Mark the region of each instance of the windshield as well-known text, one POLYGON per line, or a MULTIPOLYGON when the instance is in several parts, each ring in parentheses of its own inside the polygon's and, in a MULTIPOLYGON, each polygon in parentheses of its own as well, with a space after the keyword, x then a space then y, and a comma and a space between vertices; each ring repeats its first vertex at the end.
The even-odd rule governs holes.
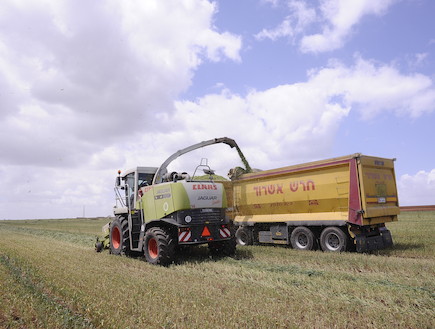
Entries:
POLYGON ((150 185, 151 184, 154 177, 154 174, 148 173, 139 173, 138 176, 138 185, 139 187, 144 186, 150 185))

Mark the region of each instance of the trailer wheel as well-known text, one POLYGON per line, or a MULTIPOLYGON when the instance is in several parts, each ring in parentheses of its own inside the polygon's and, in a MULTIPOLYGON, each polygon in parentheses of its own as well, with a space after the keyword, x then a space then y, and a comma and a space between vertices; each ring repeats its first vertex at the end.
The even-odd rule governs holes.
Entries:
POLYGON ((314 246, 315 237, 311 230, 309 228, 302 226, 300 226, 295 228, 292 232, 290 239, 291 244, 294 249, 303 250, 312 250, 314 246))
POLYGON ((173 261, 175 252, 175 243, 171 236, 164 229, 156 227, 152 227, 145 233, 144 246, 144 253, 146 260, 150 263, 154 265, 162 265, 164 266, 169 264, 173 261))
POLYGON ((251 245, 253 244, 253 240, 252 231, 250 228, 244 226, 240 226, 237 230, 235 235, 237 244, 243 246, 247 245, 251 245))
POLYGON ((349 243, 348 237, 340 228, 336 227, 326 227, 322 232, 320 238, 320 244, 323 251, 330 252, 342 252, 347 250, 349 243))
POLYGON ((110 253, 116 255, 121 255, 126 254, 127 256, 130 252, 129 236, 128 223, 127 219, 122 217, 118 217, 110 224, 110 253))
POLYGON ((223 257, 224 256, 234 256, 236 249, 236 241, 233 237, 232 239, 223 241, 210 242, 208 245, 210 252, 213 256, 223 257))

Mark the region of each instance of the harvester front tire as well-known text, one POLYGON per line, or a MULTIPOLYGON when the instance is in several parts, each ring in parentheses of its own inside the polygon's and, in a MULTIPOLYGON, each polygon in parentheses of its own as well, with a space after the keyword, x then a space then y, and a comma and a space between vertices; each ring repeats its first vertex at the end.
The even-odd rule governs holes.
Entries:
POLYGON ((233 237, 232 239, 223 241, 210 242, 208 245, 210 252, 213 256, 221 257, 228 256, 234 256, 236 251, 236 241, 233 237))
POLYGON ((303 226, 299 226, 294 229, 291 234, 290 241, 293 248, 293 249, 304 250, 311 250, 314 248, 315 238, 313 232, 308 228, 303 226))
POLYGON ((240 226, 237 230, 235 236, 237 244, 243 246, 248 245, 252 245, 253 243, 253 238, 252 229, 251 229, 248 227, 240 226))
POLYGON ((129 237, 128 222, 125 218, 121 217, 117 217, 110 225, 110 253, 116 255, 129 255, 130 251, 129 237))
POLYGON ((326 227, 322 232, 320 236, 320 245, 323 251, 328 252, 343 252, 347 250, 349 246, 349 239, 344 231, 337 227, 326 227))
POLYGON ((171 236, 162 228, 155 227, 150 229, 145 233, 144 246, 144 253, 146 260, 150 263, 154 265, 161 265, 165 266, 170 264, 173 261, 175 253, 175 242, 171 236))

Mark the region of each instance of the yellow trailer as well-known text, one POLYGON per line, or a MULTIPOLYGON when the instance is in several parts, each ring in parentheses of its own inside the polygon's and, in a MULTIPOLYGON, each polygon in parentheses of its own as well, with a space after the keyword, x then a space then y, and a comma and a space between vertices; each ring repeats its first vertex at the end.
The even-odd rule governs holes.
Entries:
POLYGON ((384 223, 396 221, 399 210, 394 164, 395 159, 388 159, 357 154, 347 156, 264 171, 243 174, 237 177, 232 177, 232 190, 227 194, 228 204, 234 206, 229 210, 237 227, 236 238, 240 245, 263 243, 291 245, 295 249, 311 250, 319 247, 325 251, 342 251, 355 249, 360 252, 385 248, 393 244, 391 235, 384 223))

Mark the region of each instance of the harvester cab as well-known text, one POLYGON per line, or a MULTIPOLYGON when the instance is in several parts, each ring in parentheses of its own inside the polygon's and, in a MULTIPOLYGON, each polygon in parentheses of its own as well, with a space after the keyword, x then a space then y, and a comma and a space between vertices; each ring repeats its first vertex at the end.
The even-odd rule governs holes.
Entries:
POLYGON ((147 261, 153 264, 167 265, 174 260, 176 249, 181 246, 207 244, 213 255, 229 256, 234 254, 236 246, 232 222, 226 215, 227 202, 224 184, 213 180, 214 171, 209 167, 207 159, 202 159, 192 176, 185 172, 168 172, 167 168, 170 163, 181 155, 202 147, 219 143, 223 143, 236 148, 247 169, 250 168, 234 140, 225 137, 202 142, 183 149, 170 156, 160 167, 137 167, 123 173, 119 172, 115 182, 116 203, 114 210, 115 219, 111 222, 107 231, 109 237, 96 248, 101 250, 103 246, 109 248, 111 253, 117 255, 144 255, 147 261), (207 176, 195 176, 201 168, 207 176))
POLYGON ((127 171, 121 175, 120 169, 116 178, 115 185, 116 203, 114 207, 114 214, 125 214, 135 209, 137 202, 141 196, 141 190, 142 188, 150 185, 158 168, 156 167, 137 167, 127 171))

